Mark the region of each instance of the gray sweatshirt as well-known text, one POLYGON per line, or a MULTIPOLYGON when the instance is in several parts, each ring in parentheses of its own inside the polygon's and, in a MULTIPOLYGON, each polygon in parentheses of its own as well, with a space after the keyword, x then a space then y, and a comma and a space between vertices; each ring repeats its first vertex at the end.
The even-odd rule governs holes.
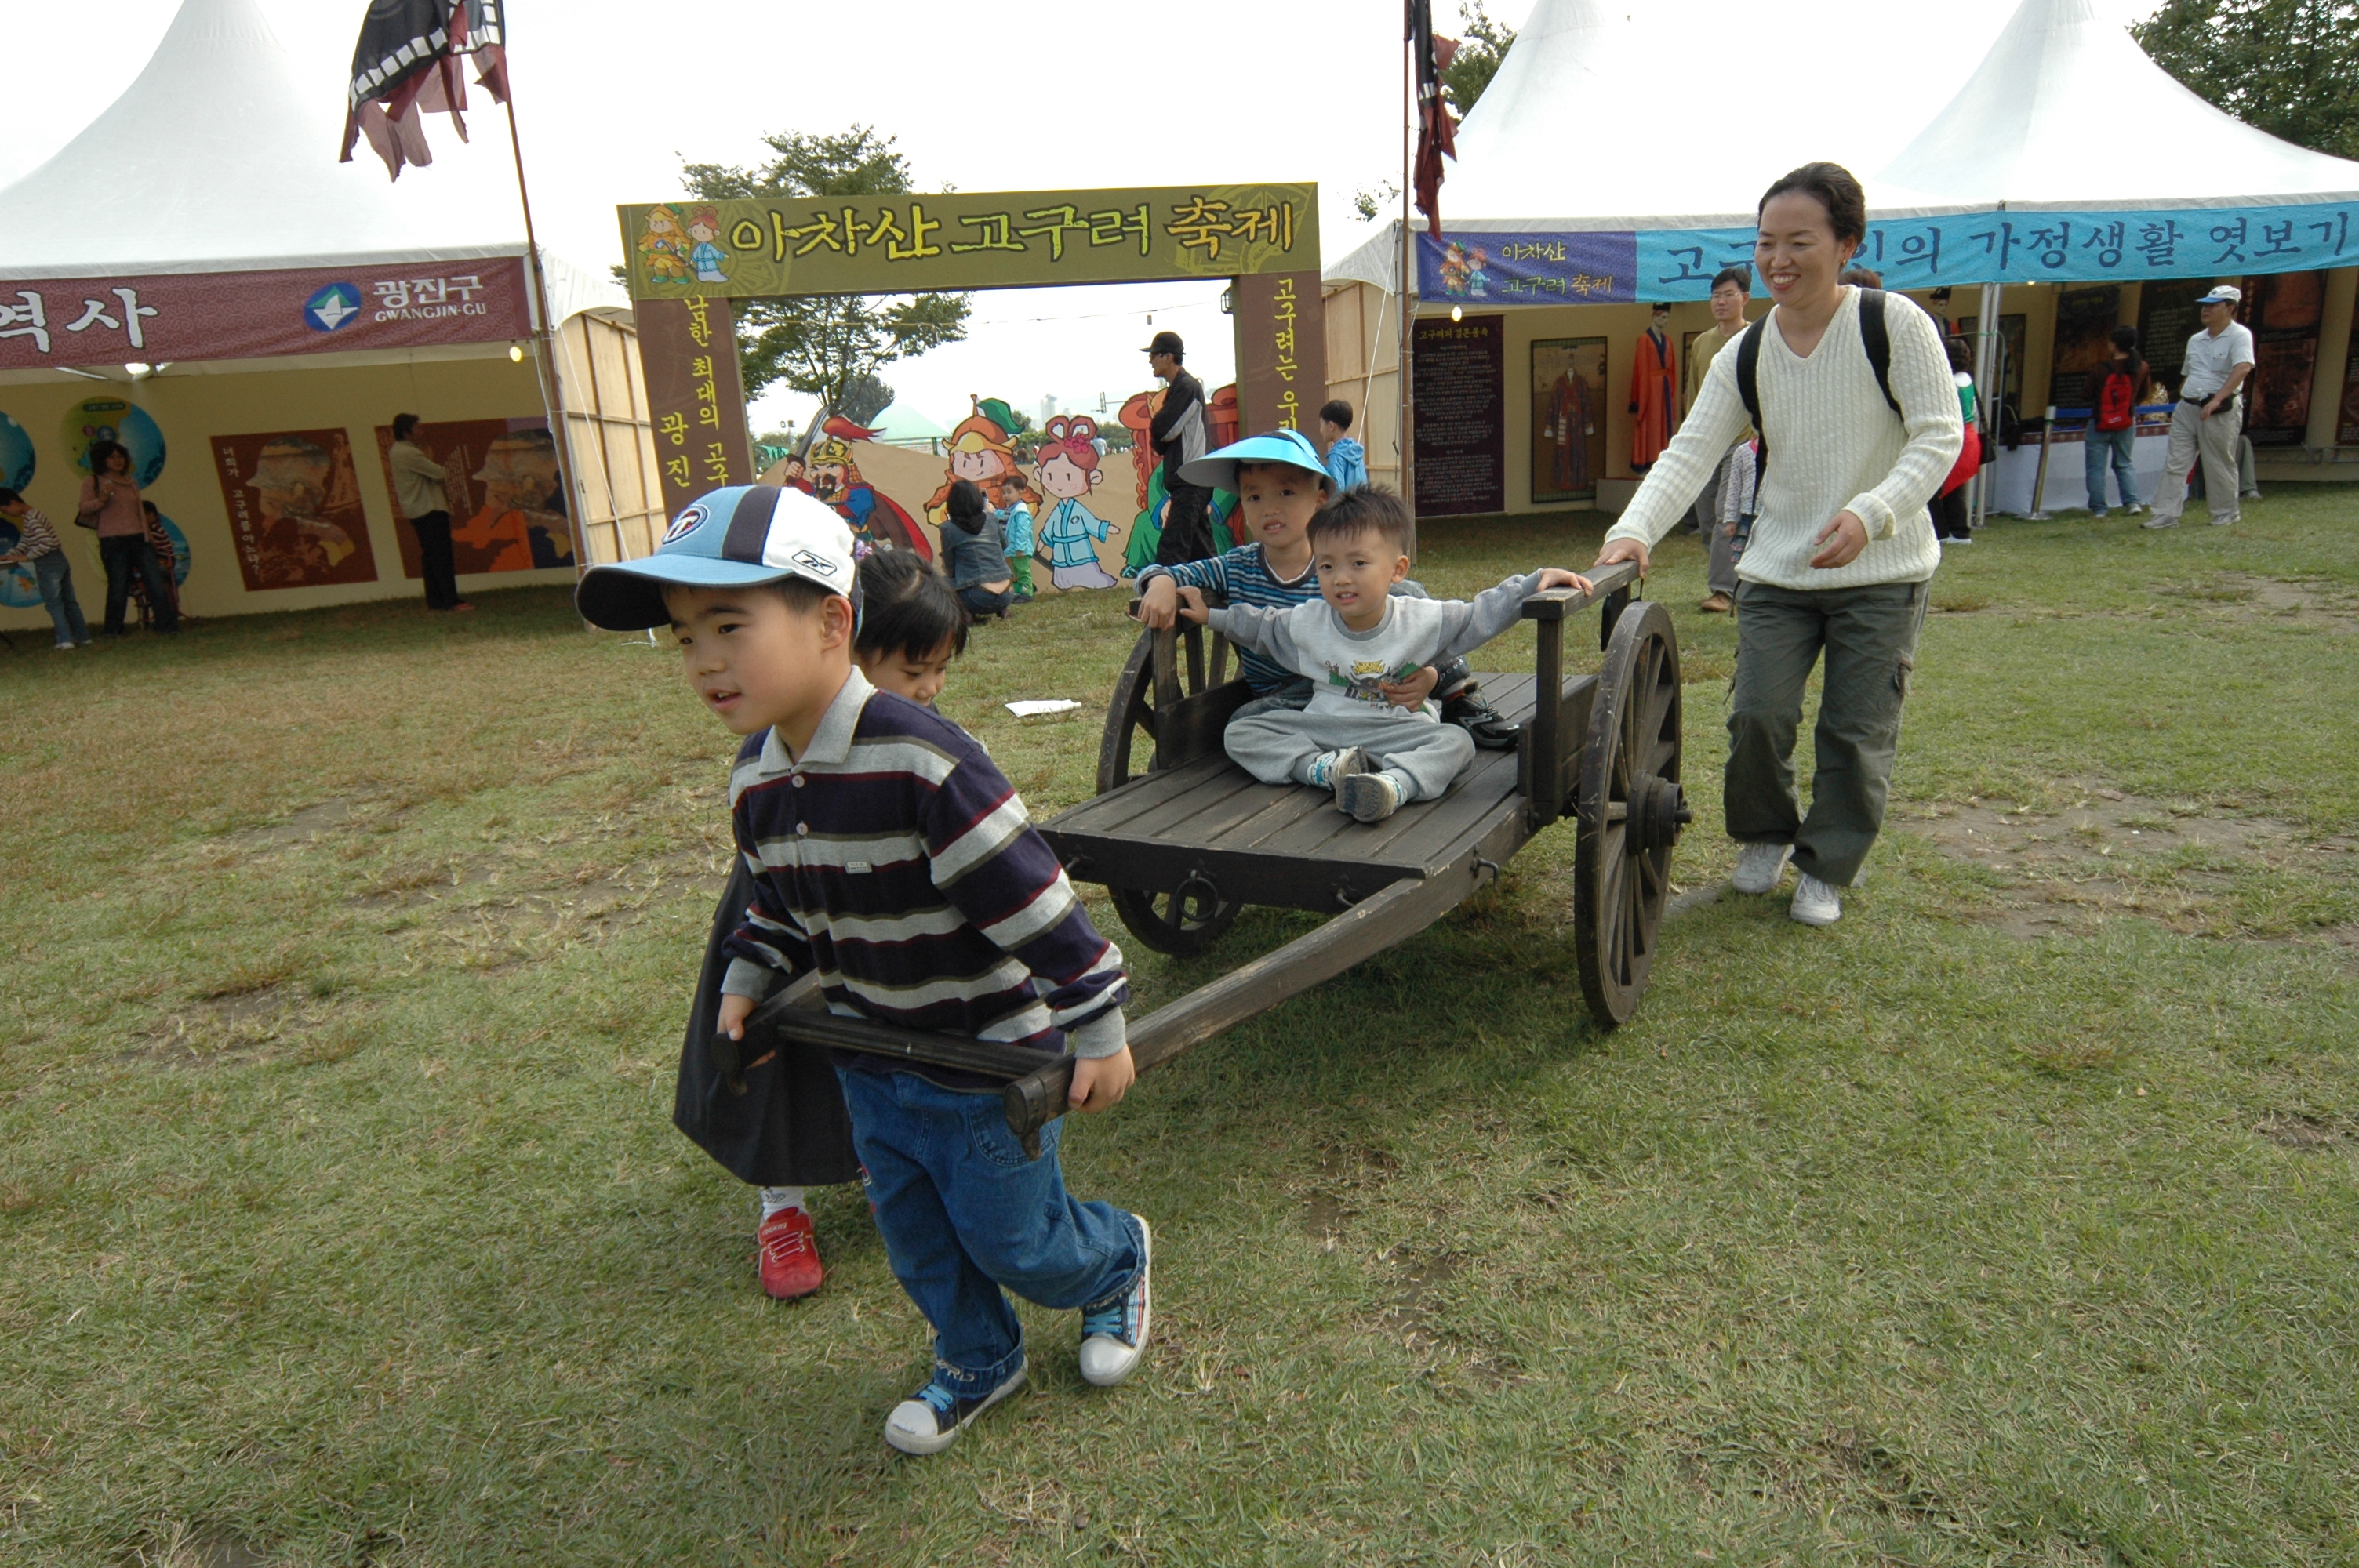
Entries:
POLYGON ((1395 716, 1406 719, 1436 719, 1430 702, 1413 711, 1388 703, 1378 683, 1399 679, 1419 668, 1473 650, 1516 624, 1523 601, 1537 590, 1538 572, 1508 579, 1470 601, 1389 597, 1385 618, 1368 632, 1352 633, 1323 598, 1285 608, 1237 606, 1212 611, 1208 623, 1239 647, 1251 650, 1314 682, 1310 713, 1395 716))

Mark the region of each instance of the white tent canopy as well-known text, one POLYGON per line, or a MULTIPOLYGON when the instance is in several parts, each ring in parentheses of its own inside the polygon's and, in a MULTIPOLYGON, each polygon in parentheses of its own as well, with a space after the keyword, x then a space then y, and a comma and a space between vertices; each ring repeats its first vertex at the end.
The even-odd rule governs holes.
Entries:
POLYGON ((2025 0, 1962 89, 1879 173, 1879 182, 1920 188, 1951 201, 2030 211, 2100 208, 2258 207, 2359 200, 2359 163, 2322 155, 2277 139, 2213 107, 2158 67, 2121 27, 2101 17, 2091 0, 2025 0))
MULTIPOLYGON (((341 164, 342 82, 306 80, 253 0, 186 0, 144 71, 63 149, 0 193, 11 220, 0 232, 0 279, 237 272, 398 262, 454 262, 525 254, 512 168, 495 108, 483 98, 473 146, 462 146, 437 123, 445 157, 394 185, 365 149, 353 164, 341 164)), ((552 312, 560 322, 582 309, 629 307, 619 287, 545 254, 552 312)))

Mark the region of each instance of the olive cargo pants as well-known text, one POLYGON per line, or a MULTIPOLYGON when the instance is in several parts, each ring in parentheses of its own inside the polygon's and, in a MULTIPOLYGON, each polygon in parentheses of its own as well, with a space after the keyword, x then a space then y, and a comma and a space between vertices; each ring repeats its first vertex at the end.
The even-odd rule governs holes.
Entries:
POLYGON ((1791 843, 1797 870, 1839 888, 1852 883, 1879 833, 1899 734, 1900 718, 1925 613, 1929 584, 1897 583, 1804 592, 1746 581, 1737 597, 1738 647, 1728 726, 1732 741, 1723 789, 1727 831, 1740 842, 1791 843), (1812 800, 1807 817, 1799 814, 1792 761, 1807 679, 1823 649, 1826 668, 1816 730, 1812 800))

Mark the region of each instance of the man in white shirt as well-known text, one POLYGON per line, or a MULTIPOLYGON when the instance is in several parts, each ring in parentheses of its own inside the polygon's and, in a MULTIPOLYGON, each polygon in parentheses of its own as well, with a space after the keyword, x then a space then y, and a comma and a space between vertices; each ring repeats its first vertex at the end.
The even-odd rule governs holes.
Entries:
POLYGON ((2173 414, 2165 471, 2147 528, 2177 527, 2186 502, 2186 481, 2199 456, 2203 463, 2207 503, 2212 525, 2229 525, 2238 521, 2237 440, 2241 427, 2239 389, 2256 364, 2254 341, 2250 330, 2234 319, 2241 299, 2241 289, 2223 284, 2198 301, 2205 329, 2190 337, 2184 358, 2180 398, 2173 414))
POLYGON ((411 525, 418 541, 426 604, 430 611, 470 611, 474 606, 460 598, 456 585, 446 469, 415 442, 419 416, 402 413, 394 418, 387 459, 400 511, 411 525))

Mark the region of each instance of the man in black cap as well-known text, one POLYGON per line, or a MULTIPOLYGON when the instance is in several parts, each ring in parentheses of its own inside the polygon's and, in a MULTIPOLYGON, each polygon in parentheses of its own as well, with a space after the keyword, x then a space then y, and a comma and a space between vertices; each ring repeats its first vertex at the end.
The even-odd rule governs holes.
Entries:
POLYGON ((1168 504, 1155 562, 1168 567, 1210 557, 1214 552, 1209 525, 1210 489, 1184 482, 1179 476, 1182 466, 1204 455, 1210 444, 1205 396, 1200 381, 1182 368, 1185 348, 1179 333, 1159 330, 1146 350, 1153 374, 1169 384, 1162 406, 1150 422, 1149 436, 1161 464, 1168 504))

